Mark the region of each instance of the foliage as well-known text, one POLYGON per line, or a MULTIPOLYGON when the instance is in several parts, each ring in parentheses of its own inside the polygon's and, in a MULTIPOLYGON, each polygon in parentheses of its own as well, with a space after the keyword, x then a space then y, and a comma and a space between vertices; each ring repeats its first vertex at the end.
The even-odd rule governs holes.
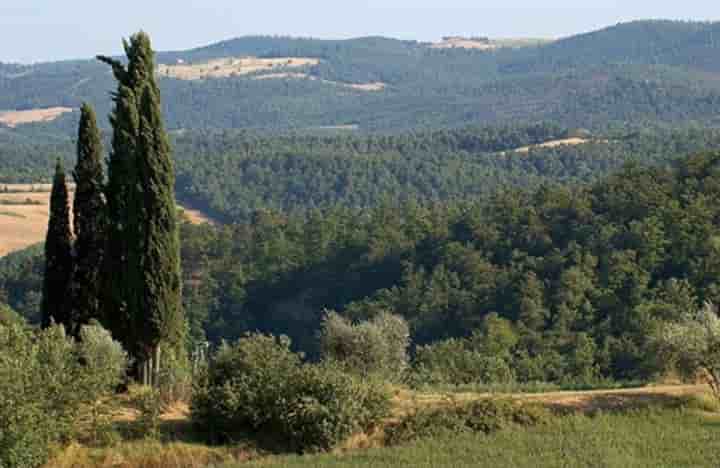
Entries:
POLYGON ((69 198, 64 169, 59 159, 56 168, 50 202, 50 215, 45 245, 45 272, 43 278, 43 289, 41 309, 42 319, 42 325, 45 329, 54 323, 61 324, 69 331, 74 330, 74 326, 69 297, 74 266, 73 253, 73 236, 71 228, 69 198))
POLYGON ((41 466, 48 458, 52 444, 65 443, 76 434, 78 422, 87 418, 86 412, 100 399, 112 392, 122 379, 127 363, 126 355, 105 330, 98 327, 85 327, 82 332, 85 342, 77 343, 67 337, 62 326, 53 326, 37 333, 18 325, 0 326, 0 466, 41 466))
MULTIPOLYGON (((166 99, 168 124, 171 129, 202 128, 258 128, 272 131, 302 129, 328 133, 327 126, 356 125, 362 130, 379 131, 460 126, 469 123, 530 122, 553 119, 575 127, 602 128, 617 122, 662 122, 713 121, 719 98, 716 76, 720 68, 717 57, 718 23, 650 21, 621 24, 588 34, 576 35, 536 47, 502 48, 491 51, 456 48, 435 50, 425 43, 373 37, 344 40, 325 40, 279 37, 243 37, 192 50, 158 54, 160 63, 175 64, 179 58, 189 65, 213 59, 257 55, 261 57, 307 57, 319 59, 318 65, 297 70, 310 76, 306 79, 257 79, 257 74, 196 81, 162 78, 159 83, 166 99), (381 91, 371 92, 349 88, 347 84, 379 82, 388 85, 381 91)), ((86 100, 104 114, 110 110, 106 98, 113 85, 104 68, 90 60, 27 65, 3 65, 0 71, 0 109, 29 109, 62 105, 76 108, 86 100)), ((78 117, 70 114, 49 125, 34 125, 38 134, 69 132, 78 117)))
POLYGON ((76 185, 74 200, 73 211, 75 265, 70 293, 73 319, 73 334, 77 334, 81 326, 102 317, 101 303, 102 295, 102 270, 106 240, 106 229, 107 217, 106 204, 103 192, 105 182, 104 177, 102 144, 94 110, 87 105, 82 105, 77 147, 77 161, 73 174, 76 185))
POLYGON ((111 116, 113 136, 107 189, 109 222, 106 269, 107 292, 105 318, 108 325, 137 360, 137 371, 142 371, 147 382, 151 372, 161 368, 161 350, 167 347, 178 348, 184 341, 184 317, 181 303, 181 280, 176 208, 174 194, 175 176, 170 147, 161 112, 160 93, 155 76, 155 59, 148 35, 142 32, 132 36, 129 42, 124 43, 128 65, 106 56, 98 59, 110 65, 119 87, 114 96, 115 107, 111 116))
POLYGON ((625 413, 603 413, 592 416, 576 415, 553 419, 549 424, 525 429, 500 431, 490 434, 451 434, 419 440, 404 446, 364 450, 356 453, 306 456, 287 456, 241 463, 229 463, 223 468, 235 468, 241 466, 279 468, 340 468, 387 468, 401 466, 428 468, 447 466, 462 468, 491 468, 501 466, 511 466, 521 468, 554 468, 560 466, 603 466, 611 468, 622 468, 630 466, 685 467, 714 467, 716 462, 714 441, 717 437, 717 425, 691 411, 652 409, 625 413))
POLYGON ((389 398, 382 385, 358 379, 331 365, 319 365, 303 364, 300 356, 291 351, 288 338, 255 334, 246 336, 233 345, 223 345, 210 363, 205 381, 198 384, 192 403, 193 420, 200 429, 215 438, 226 438, 243 431, 259 433, 277 438, 291 448, 303 451, 330 449, 356 432, 368 429, 379 422, 389 409, 389 398))
POLYGON ((686 311, 678 322, 672 322, 664 325, 656 338, 660 347, 673 358, 678 370, 688 377, 696 377, 697 373, 701 372, 708 382, 716 399, 720 402, 720 319, 716 306, 710 302, 706 302, 698 311, 686 311))
POLYGON ((368 321, 354 324, 334 311, 327 311, 320 327, 321 357, 329 362, 338 364, 347 372, 357 374, 364 379, 374 375, 379 376, 391 381, 399 381, 408 366, 409 329, 406 321, 401 317, 386 312, 382 312, 368 321))
POLYGON ((421 409, 405 417, 396 425, 391 427, 386 431, 388 445, 395 445, 406 443, 419 439, 471 432, 489 434, 513 426, 530 427, 549 423, 551 419, 551 413, 542 406, 525 403, 519 404, 508 400, 494 399, 484 399, 468 404, 460 405, 456 404, 446 407, 431 409, 421 409))

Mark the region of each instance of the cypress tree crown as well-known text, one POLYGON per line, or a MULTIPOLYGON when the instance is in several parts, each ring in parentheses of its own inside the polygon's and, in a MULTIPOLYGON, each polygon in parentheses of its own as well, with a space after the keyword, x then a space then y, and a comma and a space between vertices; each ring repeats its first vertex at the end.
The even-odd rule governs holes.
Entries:
POLYGON ((76 327, 72 334, 78 335, 80 326, 88 323, 93 319, 102 319, 101 302, 102 287, 101 280, 102 266, 105 255, 107 217, 104 191, 104 178, 101 137, 94 110, 85 103, 81 109, 77 148, 77 163, 73 174, 76 184, 73 214, 74 221, 76 264, 72 285, 72 302, 73 314, 76 327))
POLYGON ((45 246, 45 272, 43 282, 43 293, 41 306, 42 320, 42 327, 49 327, 53 322, 64 325, 70 331, 74 326, 72 319, 68 298, 73 270, 73 244, 70 217, 69 199, 65 173, 62 163, 58 158, 52 189, 50 204, 50 215, 45 246))

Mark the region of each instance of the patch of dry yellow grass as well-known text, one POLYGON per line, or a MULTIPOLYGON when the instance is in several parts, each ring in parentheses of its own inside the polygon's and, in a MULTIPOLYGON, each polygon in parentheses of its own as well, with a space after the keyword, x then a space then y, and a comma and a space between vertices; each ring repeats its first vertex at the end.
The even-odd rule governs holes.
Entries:
POLYGON ((375 92, 384 90, 387 86, 385 83, 381 82, 359 83, 361 84, 346 83, 328 80, 320 80, 316 77, 304 73, 290 72, 285 72, 281 73, 275 73, 263 74, 255 76, 251 79, 257 80, 280 79, 305 79, 313 81, 320 81, 326 84, 349 88, 362 91, 375 92))
POLYGON ((430 45, 430 48, 437 49, 460 48, 486 50, 492 50, 498 48, 495 44, 488 42, 459 37, 450 37, 452 38, 447 38, 442 41, 430 45))
POLYGON ((310 66, 319 64, 320 60, 315 58, 292 57, 280 58, 257 58, 253 57, 235 58, 230 57, 212 60, 207 62, 195 64, 189 63, 179 63, 172 65, 158 65, 157 72, 159 76, 187 80, 197 80, 211 78, 224 78, 239 75, 246 75, 252 73, 310 66))
POLYGON ((528 153, 531 149, 536 148, 552 148, 562 146, 573 146, 587 143, 591 140, 577 137, 554 140, 535 145, 526 146, 515 149, 514 152, 519 153, 528 153))
POLYGON ((55 120, 65 113, 73 112, 73 108, 63 107, 53 107, 53 108, 25 110, 19 111, 14 110, 8 111, 0 111, 0 123, 13 128, 19 125, 40 122, 47 122, 55 120))
MULTIPOLYGON (((51 184, 0 184, 0 257, 45 241, 49 216, 49 205, 51 184), (1 204, 4 200, 13 204, 1 204), (26 200, 30 203, 23 204, 26 200)), ((199 210, 180 207, 192 224, 215 223, 199 210)), ((70 203, 71 207, 75 188, 74 184, 68 184, 71 198, 70 203)))
POLYGON ((204 468, 208 466, 246 461, 254 457, 253 453, 245 449, 217 448, 199 444, 179 443, 164 443, 157 441, 139 441, 135 442, 125 442, 109 448, 95 449, 74 444, 57 454, 44 468, 204 468))

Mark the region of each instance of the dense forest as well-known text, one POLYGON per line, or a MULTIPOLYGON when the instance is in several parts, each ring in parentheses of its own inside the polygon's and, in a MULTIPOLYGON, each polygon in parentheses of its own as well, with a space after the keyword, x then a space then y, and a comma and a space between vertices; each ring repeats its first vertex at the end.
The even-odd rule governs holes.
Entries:
MULTIPOLYGON (((534 188, 544 183, 584 184, 611 173, 630 160, 655 165, 666 165, 678 156, 720 146, 720 132, 710 128, 690 127, 669 130, 656 127, 627 128, 593 134, 580 130, 570 131, 555 124, 542 123, 524 126, 473 127, 451 130, 419 131, 390 135, 313 135, 303 134, 272 136, 250 131, 194 131, 176 132, 172 139, 178 175, 176 193, 184 203, 204 210, 217 219, 230 222, 250 220, 255 210, 264 209, 293 213, 339 205, 351 208, 372 208, 384 200, 458 201, 484 197, 501 187, 534 188), (574 146, 538 147, 519 154, 516 149, 570 136, 585 137, 586 143, 574 146)), ((9 144, 0 146, 0 183, 49 181, 55 157, 63 155, 68 166, 74 157, 71 143, 27 137, 22 138, 5 135, 9 144)))
MULTIPOLYGON (((619 172, 586 187, 546 185, 530 190, 502 190, 481 201, 437 203, 387 202, 367 211, 338 207, 301 216, 259 209, 249 222, 219 227, 183 225, 181 237, 185 281, 184 300, 194 341, 232 339, 254 330, 290 335, 296 347, 312 355, 317 353, 316 335, 325 310, 331 309, 353 319, 368 319, 388 310, 408 320, 416 349, 438 373, 442 366, 430 351, 439 346, 457 352, 471 347, 476 337, 498 336, 495 351, 520 381, 547 381, 648 378, 659 366, 647 337, 659 320, 670 320, 707 300, 719 302, 717 228, 720 191, 720 154, 713 152, 687 157, 669 167, 647 168, 631 162, 619 172)), ((34 320, 42 260, 37 250, 10 255, 0 263, 0 289, 14 309, 34 320)))
MULTIPOLYGON (((638 21, 541 45, 516 48, 502 47, 491 51, 468 49, 432 49, 428 44, 375 37, 336 41, 274 37, 244 37, 193 50, 157 54, 161 64, 194 63, 225 57, 307 57, 320 60, 318 64, 292 69, 309 77, 255 80, 255 74, 191 81, 164 77, 159 81, 164 98, 164 111, 170 129, 201 128, 213 129, 250 128, 274 132, 353 124, 361 131, 384 131, 549 120, 571 127, 598 129, 629 121, 676 123, 692 121, 717 123, 716 111, 720 101, 718 47, 719 24, 663 21, 638 21), (337 85, 382 82, 386 88, 371 92, 337 85)), ((83 100, 92 103, 102 116, 109 112, 107 96, 112 89, 112 80, 101 65, 89 59, 27 66, 0 64, 0 109, 26 109, 57 106, 78 107, 83 100)), ((77 112, 50 124, 37 125, 45 132, 68 135, 76 126, 77 112)))

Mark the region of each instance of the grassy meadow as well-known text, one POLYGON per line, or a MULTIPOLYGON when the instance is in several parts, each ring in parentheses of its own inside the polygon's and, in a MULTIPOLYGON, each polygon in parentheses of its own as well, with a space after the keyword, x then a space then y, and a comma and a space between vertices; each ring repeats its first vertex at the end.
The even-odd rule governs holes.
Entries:
POLYGON ((473 467, 477 468, 514 467, 542 468, 571 467, 673 467, 717 467, 720 450, 720 417, 685 409, 647 409, 618 414, 575 415, 559 418, 547 425, 536 428, 501 431, 488 436, 472 434, 451 435, 421 441, 402 447, 374 449, 339 455, 297 456, 260 459, 250 463, 222 465, 223 468, 248 467, 379 467, 473 467))
POLYGON ((538 426, 528 427, 514 425, 488 435, 468 432, 447 432, 440 430, 434 436, 395 446, 386 446, 382 433, 370 436, 354 437, 340 449, 325 454, 293 455, 278 453, 248 440, 225 446, 208 446, 201 442, 186 419, 165 421, 160 439, 124 439, 109 447, 95 448, 74 444, 56 456, 46 468, 152 468, 329 467, 488 467, 604 467, 717 467, 720 450, 720 404, 705 394, 692 393, 648 400, 635 393, 631 399, 623 400, 623 406, 612 410, 599 405, 606 402, 595 392, 577 392, 578 397, 587 395, 596 404, 560 408, 549 400, 543 400, 546 406, 555 407, 554 415, 538 426))

